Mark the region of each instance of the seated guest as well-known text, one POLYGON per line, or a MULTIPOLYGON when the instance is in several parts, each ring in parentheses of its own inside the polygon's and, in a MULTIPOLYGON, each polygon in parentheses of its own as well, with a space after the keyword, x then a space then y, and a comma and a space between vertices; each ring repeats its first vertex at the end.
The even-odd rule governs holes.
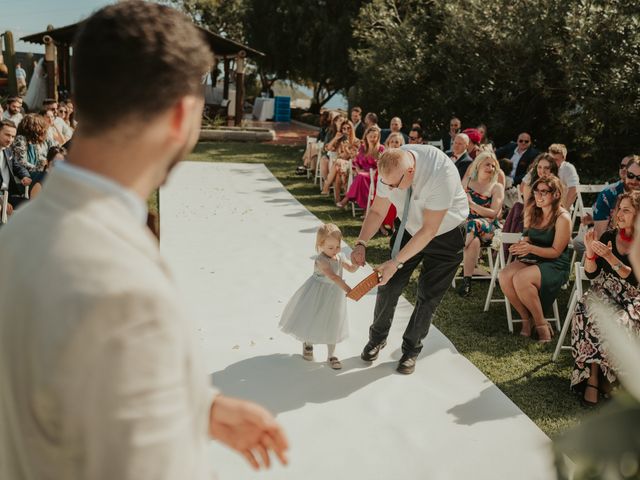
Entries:
POLYGON ((473 161, 469 155, 468 156, 467 148, 469 144, 469 137, 463 133, 456 134, 452 144, 452 151, 450 157, 457 167, 461 180, 462 180, 473 161))
MULTIPOLYGON (((530 167, 522 182, 518 187, 522 194, 523 202, 518 201, 514 203, 507 216, 502 231, 506 233, 515 233, 522 232, 524 228, 524 220, 523 216, 524 210, 524 206, 532 195, 532 186, 538 179, 548 177, 551 175, 558 176, 558 169, 555 160, 547 153, 543 153, 536 158, 530 167)), ((507 252, 506 246, 504 251, 507 252)), ((513 182, 512 178, 508 177, 513 182)))
POLYGON ((370 112, 365 115, 364 123, 363 136, 358 138, 362 140, 364 139, 364 131, 366 131, 369 127, 374 126, 378 126, 378 115, 372 112, 370 112))
POLYGON ((589 230, 585 235, 586 257, 584 267, 586 276, 592 280, 590 288, 580 300, 576 306, 572 324, 571 342, 574 365, 570 383, 572 389, 582 394, 582 403, 586 406, 593 406, 598 402, 599 394, 608 394, 616 380, 616 374, 605 344, 602 340, 598 321, 615 321, 632 336, 640 336, 640 290, 628 257, 635 234, 635 226, 640 210, 640 191, 620 194, 616 216, 616 229, 608 230, 597 241, 594 230, 589 230), (599 318, 599 311, 593 305, 605 305, 611 308, 611 314, 604 318, 599 318))
POLYGON ((489 145, 492 147, 492 151, 495 151, 495 147, 493 143, 489 137, 488 136, 488 129, 486 125, 487 124, 480 123, 476 128, 480 134, 481 136, 481 140, 480 144, 483 145, 489 145))
POLYGON ((461 133, 461 123, 460 119, 456 117, 452 117, 450 121, 450 125, 449 131, 444 134, 442 138, 443 148, 443 152, 448 152, 453 150, 453 143, 457 134, 461 133))
POLYGON ((548 152, 553 158, 558 167, 558 176, 563 184, 564 194, 562 205, 565 209, 569 210, 574 203, 577 197, 577 188, 579 185, 579 177, 575 167, 570 163, 566 161, 567 149, 565 145, 561 144, 553 144, 548 147, 548 152))
MULTIPOLYGON (((383 236, 387 236, 394 231, 394 223, 397 213, 395 206, 391 204, 379 230, 383 236)), ((391 133, 387 139, 384 146, 385 150, 393 148, 399 148, 405 144, 404 137, 398 133, 391 133)), ((375 196, 375 189, 377 188, 378 176, 377 168, 375 174, 373 181, 374 181, 374 198, 375 196)))
POLYGON ((77 128, 78 123, 75 118, 75 108, 73 103, 71 99, 67 99, 64 103, 66 105, 68 112, 68 122, 71 128, 74 130, 77 128))
POLYGON ((398 148, 403 145, 407 143, 403 134, 399 133, 391 133, 387 138, 386 142, 384 144, 385 150, 391 148, 398 148))
POLYGON ((360 146, 353 162, 353 167, 355 171, 352 184, 345 196, 341 201, 336 203, 337 207, 344 208, 349 201, 354 201, 361 209, 366 210, 369 196, 369 191, 371 183, 370 170, 372 169, 377 171, 377 162, 380 156, 384 151, 384 147, 380 143, 380 129, 376 126, 371 126, 365 131, 364 140, 360 146))
POLYGON ((64 119, 59 117, 59 113, 58 102, 52 98, 48 98, 43 101, 43 109, 53 111, 55 117, 54 119, 54 123, 57 128, 62 134, 65 140, 64 143, 69 141, 73 135, 73 131, 70 126, 66 123, 64 119))
POLYGON ((346 186, 347 176, 349 172, 349 161, 355 157, 361 144, 360 140, 356 138, 352 123, 345 119, 341 124, 340 131, 328 145, 327 150, 336 154, 332 164, 330 166, 330 170, 326 180, 323 186, 322 194, 328 195, 332 185, 334 188, 334 199, 337 204, 340 200, 340 196, 342 187, 346 186))
POLYGON ((67 152, 63 147, 57 146, 52 146, 47 153, 47 163, 44 171, 34 173, 32 178, 33 182, 30 188, 30 199, 36 198, 39 194, 42 188, 42 185, 47 175, 55 165, 58 162, 65 160, 67 152))
POLYGON ((23 118, 22 109, 22 99, 18 96, 14 96, 8 98, 6 105, 6 111, 2 114, 2 119, 12 121, 17 127, 20 123, 23 118))
MULTIPOLYGON (((332 111, 330 114, 330 124, 328 128, 323 142, 324 144, 324 153, 329 152, 329 146, 334 139, 339 136, 342 123, 347 120, 338 112, 332 111)), ((320 174, 323 179, 326 179, 329 174, 329 159, 328 155, 322 155, 320 159, 320 174)))
POLYGON ((624 173, 624 179, 605 188, 599 193, 593 207, 593 218, 595 234, 595 238, 599 239, 602 234, 609 228, 612 215, 619 195, 633 191, 640 190, 640 156, 636 155, 626 156, 622 161, 626 160, 626 170, 620 169, 621 177, 624 173))
POLYGON ((467 147, 467 152, 472 159, 475 159, 479 152, 479 146, 482 139, 480 132, 474 128, 469 128, 462 131, 469 137, 469 143, 467 147))
POLYGON ((388 137, 391 133, 398 133, 402 135, 406 143, 409 141, 408 137, 401 131, 402 127, 402 120, 398 117, 393 117, 390 122, 390 129, 381 129, 381 143, 385 144, 388 137))
POLYGON ((464 275, 462 283, 458 290, 459 295, 468 296, 471 292, 471 280, 479 255, 482 245, 490 241, 493 237, 495 229, 500 227, 498 219, 501 212, 504 195, 504 188, 498 181, 499 163, 492 152, 481 152, 471 165, 470 176, 465 188, 469 201, 469 214, 467 222, 467 235, 464 250, 464 275))
POLYGON ((360 139, 362 138, 364 134, 365 126, 362 120, 362 109, 358 106, 354 106, 351 110, 350 118, 353 125, 356 137, 360 139))
POLYGON ((416 127, 413 127, 410 132, 408 136, 408 143, 411 144, 423 144, 423 134, 421 129, 416 127))
POLYGON ((24 187, 30 185, 32 181, 27 170, 16 161, 13 152, 10 147, 16 136, 16 126, 9 120, 2 120, 0 123, 0 194, 5 191, 8 191, 9 197, 9 203, 7 207, 7 212, 10 216, 14 208, 18 206, 24 199, 24 187))
POLYGON ((319 153, 317 146, 317 142, 324 142, 328 128, 330 124, 330 112, 327 110, 320 112, 319 121, 320 130, 316 138, 316 143, 308 143, 303 154, 303 165, 298 167, 296 171, 297 174, 302 175, 306 174, 307 169, 315 170, 319 153))
POLYGON ((532 185, 540 178, 544 178, 550 175, 558 176, 559 172, 558 165, 553 156, 549 153, 541 153, 534 160, 530 166, 528 171, 519 187, 522 193, 523 198, 525 205, 532 194, 532 185))
POLYGON ((48 126, 43 116, 33 113, 25 115, 18 128, 16 137, 12 147, 13 153, 17 162, 30 172, 43 171, 46 165, 46 158, 48 150, 52 145, 47 142, 48 126))
POLYGON ((525 209, 523 238, 517 243, 510 246, 509 251, 516 258, 499 273, 499 282, 502 290, 522 319, 521 335, 530 337, 535 327, 539 342, 550 342, 554 331, 545 319, 544 313, 549 310, 556 298, 562 285, 568 280, 570 265, 570 255, 567 247, 570 240, 571 230, 570 214, 561 206, 562 194, 562 184, 556 176, 543 177, 533 184, 533 195, 527 203, 525 209))
POLYGON ((496 154, 497 158, 507 157, 513 162, 512 172, 505 172, 513 179, 516 186, 520 184, 530 165, 539 153, 536 149, 532 147, 531 137, 529 133, 523 132, 518 137, 517 142, 512 142, 497 149, 496 154))
POLYGON ((57 128, 54 123, 55 116, 51 110, 41 110, 40 115, 44 118, 47 125, 47 142, 51 145, 63 145, 65 142, 64 136, 62 134, 57 128))

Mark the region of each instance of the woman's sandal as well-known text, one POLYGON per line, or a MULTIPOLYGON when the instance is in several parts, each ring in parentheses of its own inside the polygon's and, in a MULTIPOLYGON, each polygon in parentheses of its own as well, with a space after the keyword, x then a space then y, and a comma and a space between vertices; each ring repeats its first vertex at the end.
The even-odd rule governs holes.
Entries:
POLYGON ((308 361, 312 361, 313 359, 313 345, 308 345, 310 344, 303 343, 303 358, 308 361))
POLYGON ((342 364, 341 363, 337 357, 333 356, 328 359, 328 362, 333 370, 338 370, 342 368, 342 364))
POLYGON ((554 335, 553 330, 551 326, 548 322, 543 325, 536 325, 535 327, 538 337, 538 343, 550 343, 554 335), (549 336, 547 337, 540 334, 543 332, 548 332, 549 336))

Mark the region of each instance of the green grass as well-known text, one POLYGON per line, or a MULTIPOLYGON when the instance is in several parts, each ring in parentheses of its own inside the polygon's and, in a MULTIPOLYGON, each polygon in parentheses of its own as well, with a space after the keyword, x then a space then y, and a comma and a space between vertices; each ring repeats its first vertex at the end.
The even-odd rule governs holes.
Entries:
MULTIPOLYGON (((447 293, 435 315, 433 322, 453 343, 460 352, 474 364, 490 379, 547 434, 552 437, 578 422, 585 412, 569 389, 569 377, 572 365, 570 353, 564 351, 556 363, 550 362, 555 343, 541 345, 508 332, 505 312, 503 304, 493 304, 489 312, 482 312, 489 281, 474 282, 472 297, 462 299, 452 289, 447 293)), ((323 221, 336 223, 342 230, 346 242, 352 245, 357 237, 362 220, 353 218, 350 211, 338 210, 330 199, 320 196, 318 187, 304 177, 294 175, 295 168, 299 163, 302 153, 301 148, 297 147, 242 143, 200 143, 187 160, 194 161, 251 163, 264 163, 274 175, 306 208, 323 221)), ((367 254, 368 261, 375 266, 388 258, 388 239, 378 235, 370 243, 367 254)), ((415 303, 416 279, 419 272, 415 272, 403 295, 411 302, 415 303)), ((568 292, 564 291, 558 300, 562 320, 566 311, 568 292)))

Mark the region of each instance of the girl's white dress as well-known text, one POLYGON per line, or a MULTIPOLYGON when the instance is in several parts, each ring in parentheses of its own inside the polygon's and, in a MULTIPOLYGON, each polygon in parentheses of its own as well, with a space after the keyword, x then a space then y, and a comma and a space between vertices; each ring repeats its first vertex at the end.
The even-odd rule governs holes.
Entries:
POLYGON ((346 294, 337 284, 322 273, 317 262, 328 261, 334 273, 342 277, 343 269, 342 265, 343 255, 339 254, 336 259, 332 259, 321 253, 315 258, 313 275, 300 287, 289 301, 284 310, 279 325, 280 329, 301 341, 313 344, 337 344, 348 337, 348 325, 346 313, 346 294))

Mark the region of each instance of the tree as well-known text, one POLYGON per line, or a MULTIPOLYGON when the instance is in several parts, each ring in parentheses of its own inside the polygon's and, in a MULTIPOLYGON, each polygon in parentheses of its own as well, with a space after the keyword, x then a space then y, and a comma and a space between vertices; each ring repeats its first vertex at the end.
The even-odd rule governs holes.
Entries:
POLYGON ((376 0, 362 8, 354 34, 359 44, 350 54, 360 80, 350 94, 353 100, 387 116, 398 114, 424 120, 432 138, 438 138, 450 115, 455 114, 462 118, 464 126, 474 126, 481 122, 487 123, 498 143, 506 142, 523 130, 531 131, 539 146, 545 148, 549 143, 561 141, 574 150, 572 160, 583 162, 578 168, 596 176, 611 168, 594 159, 606 155, 612 164, 637 147, 640 136, 632 127, 639 120, 640 37, 638 4, 629 0, 591 1, 537 0, 498 0, 491 2, 476 0, 441 2, 421 1, 376 0))

